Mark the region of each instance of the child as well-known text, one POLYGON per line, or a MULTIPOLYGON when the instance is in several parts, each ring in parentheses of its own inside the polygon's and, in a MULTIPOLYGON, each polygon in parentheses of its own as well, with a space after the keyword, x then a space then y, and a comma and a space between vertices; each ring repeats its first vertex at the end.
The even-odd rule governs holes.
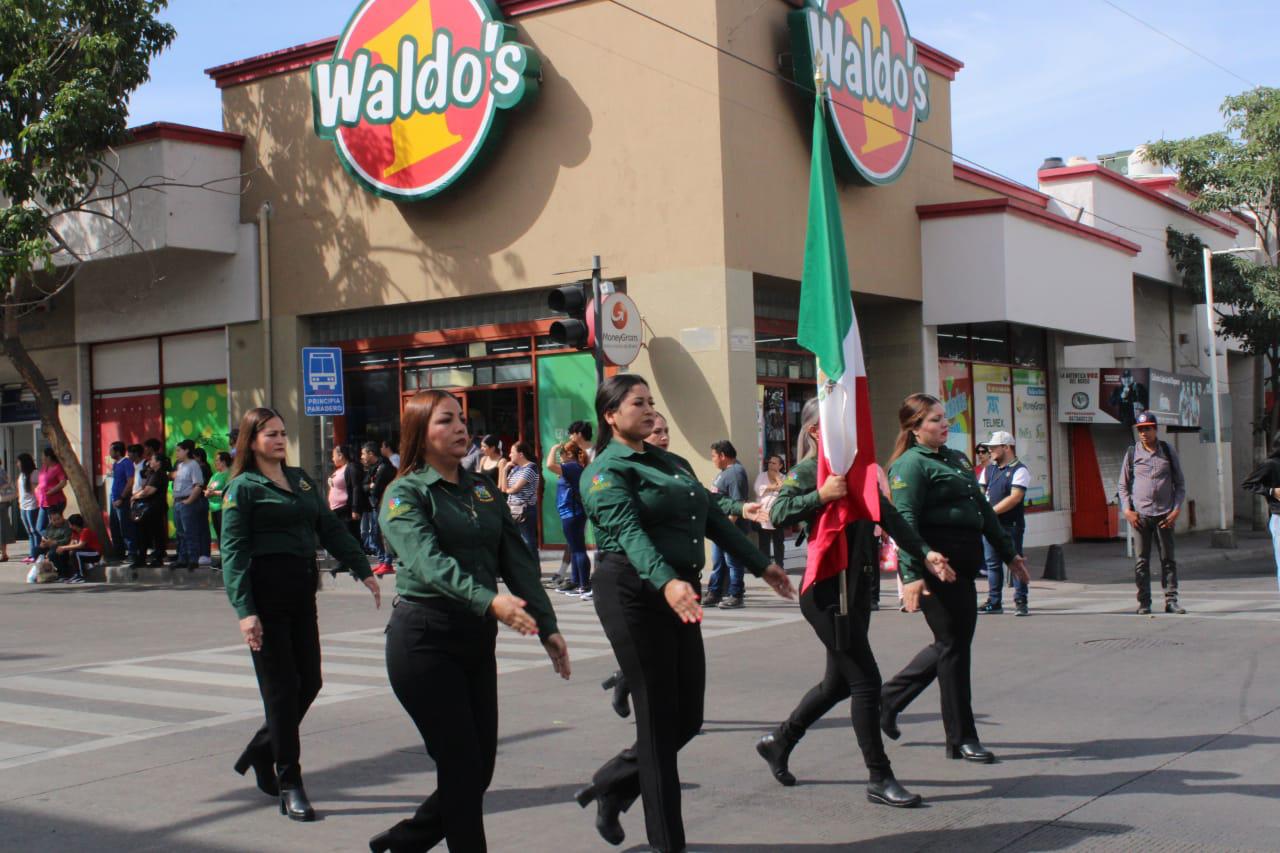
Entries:
POLYGON ((70 556, 63 553, 63 549, 72 539, 72 532, 63 515, 61 506, 48 509, 48 525, 43 531, 38 549, 38 553, 46 555, 58 570, 59 575, 70 574, 70 556))
POLYGON ((86 526, 84 518, 78 514, 74 514, 66 519, 72 535, 71 541, 56 550, 67 555, 66 559, 74 563, 75 572, 64 579, 65 583, 86 583, 85 570, 98 562, 101 555, 101 545, 95 534, 86 526))

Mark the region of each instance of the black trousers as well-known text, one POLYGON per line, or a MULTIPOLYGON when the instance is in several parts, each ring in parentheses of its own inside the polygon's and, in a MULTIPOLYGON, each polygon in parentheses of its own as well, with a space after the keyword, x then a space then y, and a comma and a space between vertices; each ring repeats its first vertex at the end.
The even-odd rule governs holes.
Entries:
POLYGON ((282 554, 253 558, 249 572, 254 601, 263 630, 261 651, 251 652, 267 720, 250 741, 247 750, 256 751, 270 747, 275 764, 284 767, 298 766, 300 755, 299 727, 304 716, 321 689, 321 655, 316 606, 317 571, 314 559, 282 554))
POLYGON ((493 618, 482 618, 447 602, 428 599, 410 601, 402 598, 397 600, 387 629, 386 660, 392 690, 415 724, 437 769, 437 789, 421 805, 409 822, 409 830, 427 847, 444 838, 453 853, 474 853, 487 850, 483 821, 483 799, 493 775, 496 757, 498 723, 496 642, 497 624, 493 618))
POLYGON ((760 550, 773 562, 780 566, 784 566, 786 533, 785 529, 778 529, 768 530, 761 527, 757 531, 760 550))
POLYGON ((605 763, 592 778, 598 791, 620 798, 627 808, 640 795, 643 801, 648 843, 658 851, 681 851, 685 848, 677 754, 702 728, 705 685, 705 658, 699 623, 683 624, 656 589, 644 582, 624 556, 602 552, 593 579, 595 607, 631 691, 637 727, 636 743, 605 763))
POLYGON ((926 541, 948 558, 957 575, 955 582, 944 583, 929 572, 925 572, 925 583, 930 595, 922 597, 921 607, 935 639, 885 685, 882 691, 883 706, 894 713, 900 713, 937 678, 939 683, 942 716, 947 743, 955 745, 978 740, 972 708, 971 676, 973 639, 977 621, 976 594, 974 580, 983 558, 981 534, 975 531, 960 531, 949 527, 923 530, 926 541))
POLYGON ((1140 516, 1139 523, 1135 528, 1138 537, 1137 558, 1135 564, 1135 577, 1138 603, 1142 606, 1151 607, 1151 582, 1150 559, 1153 542, 1158 549, 1161 566, 1161 583, 1166 603, 1176 603, 1178 599, 1178 585, 1174 546, 1174 531, 1172 527, 1160 527, 1167 515, 1154 516, 1140 516))
POLYGON ((837 617, 839 609, 839 577, 830 578, 812 585, 800 598, 801 611, 826 648, 826 670, 821 681, 808 691, 781 727, 783 735, 793 742, 798 741, 810 727, 841 701, 852 699, 850 709, 853 728, 871 780, 876 783, 892 776, 892 769, 884 748, 879 723, 881 677, 868 637, 872 573, 855 570, 849 580, 850 605, 842 643, 837 643, 837 617))
POLYGON ((144 556, 149 548, 152 552, 153 559, 163 558, 167 549, 168 541, 168 511, 167 500, 151 507, 138 527, 139 537, 139 558, 144 556))

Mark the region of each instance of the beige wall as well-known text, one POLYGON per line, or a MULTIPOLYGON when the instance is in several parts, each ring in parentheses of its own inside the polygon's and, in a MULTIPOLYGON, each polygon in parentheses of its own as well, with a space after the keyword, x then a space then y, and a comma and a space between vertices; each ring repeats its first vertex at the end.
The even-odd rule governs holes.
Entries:
MULTIPOLYGON (((271 268, 274 314, 296 315, 555 284, 559 272, 585 267, 594 253, 602 255, 609 272, 630 275, 723 264, 716 53, 606 2, 520 20, 521 39, 541 51, 545 80, 537 102, 511 118, 492 158, 457 186, 424 203, 397 204, 366 193, 340 166, 333 145, 314 136, 308 77, 303 70, 223 91, 225 129, 245 134, 244 169, 260 168, 242 199, 241 216, 247 222, 264 200, 273 204, 271 268)), ((655 2, 638 3, 696 35, 713 35, 713 6, 655 2)))

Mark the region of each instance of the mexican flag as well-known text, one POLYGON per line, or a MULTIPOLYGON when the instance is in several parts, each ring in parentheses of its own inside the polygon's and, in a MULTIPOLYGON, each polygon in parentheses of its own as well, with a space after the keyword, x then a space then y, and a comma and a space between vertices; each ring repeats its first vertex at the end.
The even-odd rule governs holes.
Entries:
POLYGON ((849 486, 847 499, 826 504, 811 534, 801 592, 813 583, 835 575, 847 567, 849 556, 844 527, 859 519, 879 520, 879 497, 866 372, 858 328, 853 311, 846 250, 826 128, 824 96, 820 86, 815 107, 809 204, 797 342, 816 356, 820 410, 820 439, 818 449, 818 485, 831 474, 845 474, 849 486))

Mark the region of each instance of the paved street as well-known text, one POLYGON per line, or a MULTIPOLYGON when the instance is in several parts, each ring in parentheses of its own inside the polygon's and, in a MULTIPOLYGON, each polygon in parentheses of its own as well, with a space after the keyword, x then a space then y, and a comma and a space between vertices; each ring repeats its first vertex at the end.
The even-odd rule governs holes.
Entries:
MULTIPOLYGON (((774 724, 821 673, 820 647, 794 605, 777 602, 753 585, 746 610, 710 612, 705 627, 709 674, 705 731, 682 755, 685 817, 693 851, 949 850, 1274 850, 1280 833, 1280 665, 1274 651, 1280 612, 1274 577, 1257 571, 1183 585, 1187 616, 1136 617, 1128 584, 1034 583, 1032 618, 982 617, 976 648, 975 705, 983 738, 1003 759, 992 766, 945 761, 934 687, 902 717, 904 738, 889 748, 899 778, 926 797, 926 808, 908 812, 869 805, 862 796, 863 769, 843 708, 820 723, 798 747, 791 764, 801 783, 790 790, 776 786, 751 748, 755 738, 774 724)), ((381 649, 386 612, 375 612, 363 592, 342 579, 320 594, 326 685, 303 730, 307 786, 323 818, 314 825, 291 824, 229 766, 261 713, 251 670, 222 591, 118 586, 37 588, 0 583, 0 614, 7 638, 0 659, 0 825, 12 850, 359 850, 370 835, 408 813, 433 785, 432 767, 409 721, 387 688, 381 649)), ((485 803, 491 850, 608 850, 570 796, 594 766, 628 741, 633 726, 613 716, 598 683, 614 666, 591 605, 556 595, 555 601, 576 665, 571 683, 557 681, 537 644, 504 632, 499 645, 502 734, 497 779, 485 803)), ((904 663, 929 636, 920 616, 898 614, 887 582, 883 610, 873 618, 873 640, 886 675, 904 663)), ((628 849, 644 849, 640 807, 624 816, 628 849)))

